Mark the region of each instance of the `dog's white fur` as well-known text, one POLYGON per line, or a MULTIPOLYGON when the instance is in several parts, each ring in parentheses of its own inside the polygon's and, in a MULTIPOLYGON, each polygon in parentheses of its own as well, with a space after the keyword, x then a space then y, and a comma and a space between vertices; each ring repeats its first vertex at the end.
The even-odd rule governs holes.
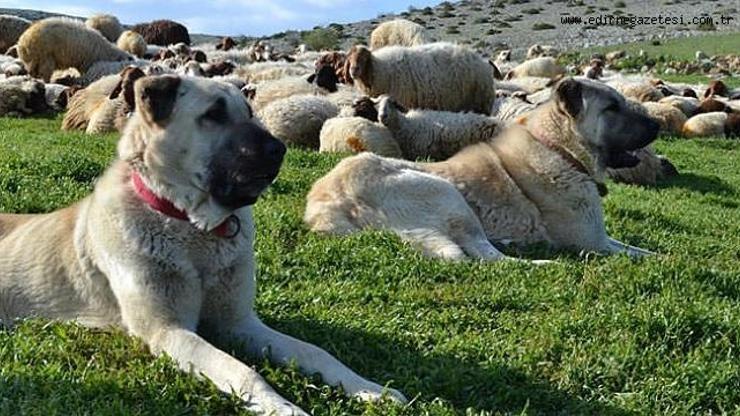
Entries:
MULTIPOLYGON (((273 330, 262 323, 253 309, 256 288, 253 246, 255 233, 250 206, 231 211, 219 205, 207 191, 202 176, 220 138, 218 127, 199 121, 216 99, 224 99, 230 120, 258 123, 236 87, 205 79, 181 78, 172 110, 166 122, 158 122, 147 109, 143 89, 159 77, 146 77, 135 83, 137 109, 119 142, 119 157, 99 180, 92 195, 73 206, 45 215, 0 215, 0 320, 7 323, 17 318, 34 316, 77 321, 90 326, 120 326, 135 336, 141 337, 155 354, 167 353, 181 368, 209 378, 220 390, 240 396, 251 410, 280 415, 307 414, 277 394, 254 369, 210 343, 232 337, 245 343, 253 355, 268 356, 279 364, 296 363, 306 374, 320 373, 326 383, 342 386, 347 393, 365 399, 379 399, 385 388, 357 375, 322 349, 273 330), (172 219, 149 208, 134 192, 131 179, 133 169, 141 173, 142 179, 155 193, 170 200, 189 214, 193 223, 172 219), (241 222, 241 231, 231 240, 207 233, 233 213, 241 222)), ((403 401, 402 394, 388 389, 391 397, 403 401)))

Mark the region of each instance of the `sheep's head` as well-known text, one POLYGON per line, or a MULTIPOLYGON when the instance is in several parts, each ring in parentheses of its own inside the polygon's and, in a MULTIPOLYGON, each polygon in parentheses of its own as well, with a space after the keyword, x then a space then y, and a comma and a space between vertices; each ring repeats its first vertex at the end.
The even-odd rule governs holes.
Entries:
POLYGON ((378 98, 378 121, 385 126, 391 129, 398 129, 398 123, 402 113, 406 113, 406 109, 402 106, 393 98, 387 95, 383 95, 378 98))
POLYGON ((696 93, 693 89, 689 88, 685 88, 682 92, 682 96, 687 97, 699 98, 698 97, 696 93))
POLYGON ((357 117, 361 117, 373 122, 378 122, 378 111, 375 106, 376 103, 368 96, 364 96, 353 100, 352 107, 354 111, 354 115, 357 117))
POLYGON ((712 98, 705 98, 700 104, 695 113, 695 115, 698 114, 713 112, 721 112, 732 113, 732 108, 722 102, 712 98))
POLYGON ((193 60, 199 63, 207 63, 207 55, 201 50, 193 50, 190 57, 193 60))
POLYGON ((310 75, 307 79, 308 83, 315 84, 325 89, 330 92, 336 92, 338 88, 337 87, 339 80, 333 68, 329 66, 323 66, 314 73, 310 75))
POLYGON ((227 51, 231 49, 236 46, 236 42, 230 37, 223 37, 221 41, 216 47, 216 49, 220 50, 227 51))
POLYGON ((728 94, 728 89, 726 85, 722 81, 718 80, 712 80, 709 84, 707 89, 704 95, 705 98, 715 95, 726 97, 728 94))
POLYGON ((347 60, 349 67, 349 74, 352 79, 356 81, 360 81, 364 84, 368 86, 372 85, 372 54, 370 50, 363 45, 354 45, 347 56, 347 60))

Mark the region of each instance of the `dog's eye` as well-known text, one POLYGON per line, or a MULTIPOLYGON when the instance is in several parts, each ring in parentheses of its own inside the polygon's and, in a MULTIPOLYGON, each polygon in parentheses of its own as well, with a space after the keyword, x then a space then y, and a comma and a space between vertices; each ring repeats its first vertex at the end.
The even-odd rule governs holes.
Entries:
POLYGON ((228 115, 226 111, 226 106, 225 101, 221 98, 216 101, 208 110, 202 117, 203 118, 213 122, 220 123, 226 122, 228 119, 228 115))

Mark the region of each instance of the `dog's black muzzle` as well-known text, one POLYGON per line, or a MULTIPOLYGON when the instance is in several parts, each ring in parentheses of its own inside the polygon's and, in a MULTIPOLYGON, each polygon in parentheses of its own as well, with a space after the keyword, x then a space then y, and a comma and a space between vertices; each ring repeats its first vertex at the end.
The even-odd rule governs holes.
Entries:
POLYGON ((278 140, 265 130, 251 123, 243 123, 234 127, 234 132, 227 139, 213 158, 209 167, 210 177, 208 182, 210 193, 219 204, 230 209, 235 209, 254 204, 260 195, 277 177, 286 149, 283 143, 278 140))
POLYGON ((641 115, 637 115, 631 124, 630 133, 627 139, 618 141, 616 146, 611 146, 608 150, 608 156, 606 162, 606 166, 613 169, 626 168, 630 168, 636 166, 641 160, 631 152, 645 147, 651 143, 656 139, 660 129, 660 125, 655 121, 648 117, 641 115))

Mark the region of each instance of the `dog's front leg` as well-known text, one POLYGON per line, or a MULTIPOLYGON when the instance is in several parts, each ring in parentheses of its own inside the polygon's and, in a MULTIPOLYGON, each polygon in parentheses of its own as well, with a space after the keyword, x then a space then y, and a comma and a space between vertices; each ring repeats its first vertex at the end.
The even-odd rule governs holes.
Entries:
POLYGON ((347 394, 368 401, 379 400, 386 393, 389 398, 403 403, 407 401, 403 394, 394 389, 383 387, 360 376, 322 349, 312 344, 301 341, 272 329, 260 321, 256 316, 252 315, 239 325, 236 335, 245 341, 253 354, 266 357, 279 364, 288 365, 294 362, 306 374, 320 373, 325 383, 335 386, 341 386, 347 394))
POLYGON ((257 413, 281 416, 308 415, 279 395, 256 371, 210 343, 193 331, 198 326, 202 296, 200 279, 154 270, 141 270, 132 265, 132 273, 121 269, 109 280, 120 304, 123 324, 130 333, 143 339, 154 354, 167 354, 184 370, 209 379, 223 392, 236 395, 246 402, 247 408, 257 413))
POLYGON ((249 367, 237 359, 215 347, 190 330, 174 327, 160 329, 157 334, 147 341, 154 353, 165 353, 174 359, 181 369, 208 378, 222 391, 229 394, 237 394, 247 405, 248 409, 259 414, 286 416, 309 415, 282 397, 261 377, 257 371, 249 367))

